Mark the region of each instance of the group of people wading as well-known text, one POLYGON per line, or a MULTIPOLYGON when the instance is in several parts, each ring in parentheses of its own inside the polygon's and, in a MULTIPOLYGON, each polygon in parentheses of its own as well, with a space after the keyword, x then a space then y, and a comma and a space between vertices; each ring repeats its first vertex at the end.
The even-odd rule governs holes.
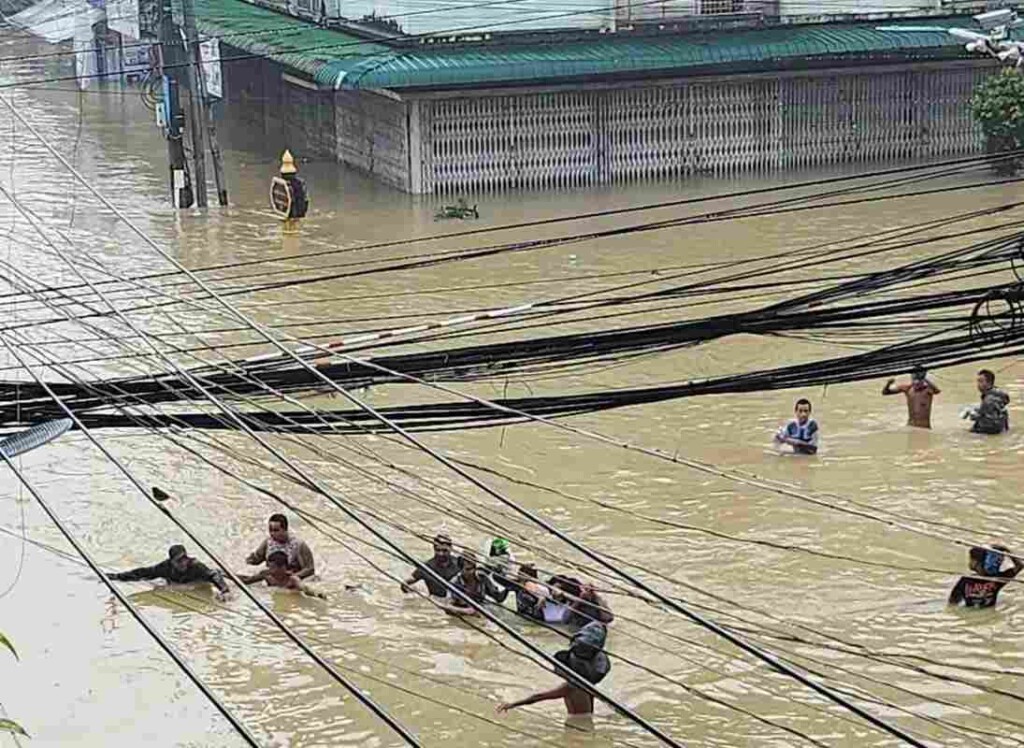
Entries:
MULTIPOLYGON (((554 658, 581 678, 596 685, 609 673, 611 663, 603 650, 607 632, 606 627, 614 618, 609 606, 593 587, 567 575, 557 574, 542 582, 534 565, 527 563, 516 564, 507 539, 494 537, 488 544, 481 558, 467 548, 456 556, 450 536, 440 533, 433 538, 433 556, 420 564, 433 573, 427 574, 419 566, 401 585, 402 592, 409 593, 419 581, 424 581, 429 594, 446 613, 457 616, 473 616, 479 613, 467 600, 481 606, 490 601, 502 606, 509 596, 513 596, 517 613, 524 618, 549 624, 564 625, 574 630, 569 648, 555 653, 554 658), (450 587, 462 594, 451 594, 450 587)), ((584 717, 593 713, 593 697, 589 692, 566 679, 556 688, 538 692, 518 701, 498 705, 499 712, 542 701, 562 699, 570 717, 584 717)))
MULTIPOLYGON (((440 532, 433 539, 433 555, 416 568, 401 585, 402 592, 411 593, 418 582, 424 581, 429 597, 443 610, 453 616, 478 616, 476 605, 495 604, 503 606, 509 596, 514 600, 516 613, 525 619, 565 627, 573 631, 568 648, 555 653, 553 657, 583 680, 596 685, 610 672, 610 662, 603 649, 612 613, 606 601, 592 586, 566 574, 555 574, 545 582, 540 579, 536 567, 528 563, 516 564, 508 540, 494 537, 480 556, 467 548, 455 554, 450 536, 440 532)), ((238 575, 241 582, 288 589, 326 600, 326 596, 307 581, 315 575, 315 561, 310 547, 289 530, 287 517, 275 513, 268 520, 268 535, 246 559, 249 565, 265 567, 253 574, 238 575)), ((166 559, 155 565, 108 575, 112 580, 127 581, 162 579, 172 583, 208 582, 215 587, 218 600, 226 600, 231 593, 222 573, 189 556, 183 545, 172 545, 166 559)), ((593 712, 593 695, 566 679, 561 685, 511 703, 499 704, 498 712, 544 700, 562 699, 570 717, 585 717, 593 712)))
MULTIPOLYGON (((995 605, 999 591, 1024 568, 1024 560, 1013 555, 1005 545, 994 544, 986 548, 978 546, 968 549, 968 564, 973 575, 961 577, 953 589, 948 600, 952 605, 962 603, 968 607, 990 608, 995 605)), ((980 404, 962 409, 961 417, 972 422, 971 432, 994 435, 1009 431, 1009 394, 995 387, 995 375, 991 370, 983 369, 976 374, 976 386, 980 396, 980 404)), ((895 378, 888 379, 880 394, 885 396, 904 394, 907 406, 909 427, 930 429, 933 398, 942 392, 923 367, 917 367, 911 372, 910 381, 896 385, 895 378)), ((795 417, 782 426, 774 435, 774 442, 779 448, 790 447, 794 454, 814 455, 818 452, 821 430, 816 420, 811 417, 812 405, 805 397, 795 403, 795 417)))
MULTIPOLYGON (((971 432, 993 435, 1009 431, 1008 409, 1010 398, 1006 392, 995 387, 995 374, 986 368, 976 374, 976 386, 980 396, 980 404, 961 409, 961 417, 972 421, 971 432)), ((933 399, 942 392, 923 367, 917 367, 911 372, 909 381, 897 385, 895 378, 888 379, 881 392, 883 396, 904 394, 908 411, 908 426, 930 430, 933 399)), ((778 448, 790 447, 795 454, 813 455, 818 452, 820 441, 820 426, 812 416, 812 404, 807 398, 796 400, 794 411, 795 417, 778 429, 772 440, 778 448)))
MULTIPOLYGON (((573 631, 568 649, 554 653, 554 658, 586 682, 596 685, 607 676, 611 665, 603 647, 613 615, 608 605, 592 586, 566 574, 554 574, 543 582, 535 565, 515 562, 508 540, 493 537, 480 555, 467 548, 456 554, 450 536, 441 532, 433 538, 433 556, 420 564, 400 586, 408 594, 422 581, 430 598, 443 610, 453 616, 475 616, 486 603, 502 606, 511 596, 517 614, 528 620, 566 627, 573 631)), ((315 559, 308 545, 289 530, 287 517, 276 513, 269 518, 267 536, 245 560, 252 566, 264 566, 257 573, 238 576, 246 584, 260 583, 325 599, 325 595, 309 584, 315 573, 315 559)), ((949 597, 949 603, 983 608, 995 606, 999 590, 1024 568, 1024 562, 1003 545, 970 548, 968 557, 971 574, 958 580, 949 597)), ((189 556, 183 545, 172 545, 165 560, 155 565, 109 575, 120 582, 162 578, 173 583, 207 582, 215 586, 218 599, 226 599, 230 593, 222 573, 189 556)), ((1008 395, 995 387, 995 374, 984 368, 976 374, 981 403, 961 413, 972 421, 972 432, 997 435, 1009 429, 1008 395)), ((932 401, 942 391, 922 368, 914 369, 908 382, 896 385, 894 378, 886 382, 882 395, 905 395, 909 426, 930 429, 932 401)), ((802 397, 795 405, 795 417, 779 429, 773 438, 780 447, 789 446, 797 454, 817 454, 821 433, 809 400, 802 397)), ((566 679, 558 686, 497 707, 500 712, 541 701, 562 699, 570 717, 589 716, 593 710, 592 693, 566 679)))

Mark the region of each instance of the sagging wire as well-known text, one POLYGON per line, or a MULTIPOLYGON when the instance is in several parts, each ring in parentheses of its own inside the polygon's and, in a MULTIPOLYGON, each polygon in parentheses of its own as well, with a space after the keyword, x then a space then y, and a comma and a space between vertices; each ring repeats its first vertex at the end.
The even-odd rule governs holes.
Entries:
POLYGON ((117 587, 97 564, 69 530, 48 503, 28 480, 24 474, 1 449, 0 456, 36 501, 57 528, 82 559, 147 633, 220 713, 245 742, 254 748, 261 748, 256 738, 191 668, 172 646, 154 629, 137 608, 117 587))
MULTIPOLYGON (((663 742, 678 748, 680 744, 643 718, 582 678, 557 660, 538 649, 499 619, 491 615, 458 589, 450 585, 429 568, 418 561, 365 520, 361 516, 297 466, 289 458, 247 427, 246 422, 158 349, 152 342, 148 341, 155 355, 163 359, 166 364, 188 378, 192 386, 262 446, 333 503, 354 521, 360 524, 377 538, 403 555, 409 563, 447 586, 451 592, 503 629, 510 635, 545 661, 553 666, 571 682, 601 699, 663 742)), ((1 95, 0 102, 6 103, 15 115, 86 188, 114 210, 115 214, 129 225, 149 244, 156 245, 115 207, 111 205, 29 124, 1 95)), ((114 314, 119 316, 123 323, 139 332, 131 322, 121 315, 115 306, 110 304, 114 314)), ((51 396, 60 403, 59 398, 51 391, 51 396)))
MULTIPOLYGON (((275 341, 268 335, 267 338, 268 336, 268 342, 277 342, 275 341)), ((282 345, 281 347, 279 343, 278 345, 283 349, 281 350, 286 350, 283 347, 282 345)), ((128 219, 124 219, 123 216, 121 216, 123 220, 127 220, 128 219)), ((98 193, 95 193, 95 190, 94 193, 98 195, 98 193)), ((156 248, 155 245, 154 246, 153 244, 154 248, 156 248)), ((158 251, 160 250, 157 247, 158 251)), ((59 158, 59 154, 57 154, 58 156, 59 158)), ((129 221, 129 225, 131 225, 130 223, 129 221)), ((229 307, 228 307, 229 309, 231 308, 229 307)), ((109 203, 108 204, 109 206, 109 203)))
MULTIPOLYGON (((669 203, 623 209, 544 220, 544 221, 485 228, 406 240, 397 240, 347 248, 337 248, 327 251, 301 255, 290 255, 269 260, 255 260, 196 268, 193 272, 202 272, 256 264, 277 263, 295 259, 316 259, 322 256, 339 252, 364 251, 451 238, 455 238, 484 233, 522 228, 531 228, 537 225, 580 220, 594 217, 654 209, 675 205, 677 201, 670 201, 669 203)), ((492 255, 496 252, 516 251, 536 246, 530 242, 513 242, 511 243, 467 250, 454 250, 437 254, 432 256, 414 255, 385 260, 392 263, 398 260, 430 260, 435 259, 446 261, 450 257, 457 259, 473 258, 492 255)), ((977 163, 988 163, 983 159, 969 158, 937 163, 923 167, 907 167, 855 176, 821 181, 821 179, 780 188, 786 190, 838 181, 857 181, 881 174, 901 173, 926 168, 977 163)), ((749 210, 748 207, 723 211, 715 211, 675 220, 682 220, 691 223, 699 223, 731 216, 737 211, 749 210)), ((759 188, 752 191, 743 191, 721 195, 715 195, 684 200, 679 204, 696 203, 731 198, 750 193, 777 192, 778 188, 768 189, 759 188)), ((569 241, 603 238, 602 232, 583 235, 574 235, 557 239, 533 240, 540 243, 537 247, 549 246, 550 242, 569 241)), ((158 272, 137 277, 136 281, 177 275, 175 271, 158 272)), ((797 201, 818 199, 821 195, 811 195, 783 200, 782 204, 797 201)), ((641 224, 636 227, 629 227, 632 232, 644 227, 663 228, 664 222, 641 224)), ((838 193, 874 188, 878 185, 869 185, 865 187, 852 187, 838 193)), ((783 252, 768 257, 791 257, 793 252, 783 252)), ((373 272, 384 270, 392 271, 405 268, 406 265, 384 268, 373 272)), ((82 288, 86 284, 74 284, 66 289, 82 288)), ((729 265, 731 263, 711 263, 709 267, 729 265)), ((191 280, 174 281, 175 284, 190 284, 191 280)), ((957 217, 947 218, 943 221, 956 221, 957 217)), ((771 202, 758 207, 771 206, 777 203, 771 202)), ((116 281, 101 281, 102 286, 116 281)), ((1021 204, 1016 202, 1007 207, 1021 204)), ((951 189, 963 189, 959 186, 951 189)), ((934 223, 942 224, 942 220, 934 223)), ((339 277, 352 277, 347 275, 339 277)))

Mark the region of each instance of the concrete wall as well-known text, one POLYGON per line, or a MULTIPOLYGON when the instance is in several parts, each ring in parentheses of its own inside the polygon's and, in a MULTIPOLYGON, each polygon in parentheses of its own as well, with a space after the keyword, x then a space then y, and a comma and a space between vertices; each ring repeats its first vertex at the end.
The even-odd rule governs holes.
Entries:
POLYGON ((409 104, 382 95, 359 91, 340 91, 335 94, 336 152, 338 160, 375 176, 383 182, 406 191, 412 191, 410 164, 409 104))
POLYGON ((221 56, 238 58, 229 65, 224 65, 225 121, 228 127, 237 126, 240 141, 244 143, 244 136, 259 138, 260 146, 278 150, 288 148, 304 157, 333 157, 336 152, 336 135, 334 91, 317 89, 314 84, 287 73, 284 67, 263 58, 252 58, 236 49, 224 47, 221 56))

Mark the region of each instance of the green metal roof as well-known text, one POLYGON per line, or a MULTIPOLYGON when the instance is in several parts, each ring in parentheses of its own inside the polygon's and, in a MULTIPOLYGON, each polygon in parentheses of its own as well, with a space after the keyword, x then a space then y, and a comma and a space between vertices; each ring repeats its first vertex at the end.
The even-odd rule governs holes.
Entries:
POLYGON ((197 18, 202 34, 221 37, 225 43, 271 59, 302 72, 324 87, 362 89, 431 88, 531 83, 589 77, 664 74, 728 67, 744 66, 768 69, 839 57, 887 58, 911 56, 928 60, 966 54, 961 43, 943 31, 948 26, 971 26, 970 17, 913 19, 914 27, 935 26, 935 33, 878 31, 874 23, 836 23, 669 35, 608 34, 575 40, 536 39, 529 41, 502 39, 471 44, 393 45, 368 41, 258 7, 242 0, 197 0, 197 18))
MULTIPOLYGON (((391 52, 388 47, 337 31, 326 29, 299 19, 257 6, 242 0, 195 0, 197 26, 202 37, 218 37, 224 43, 245 51, 250 55, 265 57, 316 79, 325 68, 331 68, 333 77, 346 64, 354 65, 361 61, 391 52)), ((228 65, 235 55, 222 53, 222 62, 228 65)))

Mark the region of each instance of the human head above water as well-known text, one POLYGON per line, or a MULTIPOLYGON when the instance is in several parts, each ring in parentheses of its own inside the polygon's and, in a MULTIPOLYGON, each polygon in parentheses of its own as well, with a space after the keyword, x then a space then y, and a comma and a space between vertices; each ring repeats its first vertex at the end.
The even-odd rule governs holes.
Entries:
POLYGON ((565 601, 567 596, 569 599, 579 598, 582 590, 580 581, 572 577, 560 574, 549 579, 547 583, 555 600, 561 601, 565 601))
POLYGON ((912 370, 910 375, 913 382, 924 382, 927 377, 927 370, 921 365, 916 365, 912 370))
POLYGON ((810 417, 812 406, 810 401, 805 398, 801 398, 796 401, 794 409, 798 422, 802 424, 807 422, 810 417))
POLYGON ((605 625, 597 621, 591 621, 574 634, 571 641, 570 649, 573 654, 584 659, 593 659, 603 648, 606 640, 607 632, 605 625))
POLYGON ((467 549, 462 555, 461 560, 461 570, 463 575, 467 577, 471 576, 476 571, 477 563, 477 558, 475 553, 467 549))
POLYGON ((1004 554, 998 551, 988 549, 981 547, 973 547, 969 549, 969 568, 977 573, 987 575, 993 576, 998 574, 1004 558, 1004 554))
POLYGON ((445 559, 451 556, 452 548, 452 542, 450 536, 445 533, 438 533, 433 539, 433 548, 435 557, 445 559))
POLYGON ((288 521, 285 515, 277 513, 270 516, 268 523, 268 530, 271 537, 278 542, 283 542, 287 541, 288 535, 288 521))
POLYGON ((288 565, 288 558, 287 554, 281 551, 274 551, 267 558, 267 567, 272 571, 279 571, 286 570, 288 565))
POLYGON ((169 547, 168 552, 168 557, 172 565, 177 568, 182 569, 188 565, 189 559, 184 545, 176 544, 169 547))
POLYGON ((978 370, 976 382, 978 391, 983 394, 994 387, 995 381, 995 375, 992 371, 985 369, 978 370))

